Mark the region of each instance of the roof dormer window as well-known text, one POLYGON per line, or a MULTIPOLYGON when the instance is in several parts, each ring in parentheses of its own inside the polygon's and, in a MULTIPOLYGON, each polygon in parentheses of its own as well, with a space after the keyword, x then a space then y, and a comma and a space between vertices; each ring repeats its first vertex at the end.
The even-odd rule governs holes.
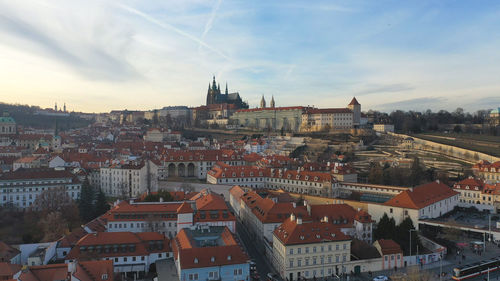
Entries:
POLYGON ((464 187, 467 189, 469 189, 469 186, 464 187))
POLYGON ((215 257, 213 255, 210 260, 212 261, 210 262, 215 262, 215 257))
POLYGON ((228 255, 227 258, 228 262, 229 261, 232 259, 231 255, 228 255))
POLYGON ((297 181, 299 178, 300 180, 300 175, 298 173, 296 176, 297 181))
POLYGON ((194 263, 197 264, 199 263, 197 262, 199 262, 197 258, 194 258, 194 263))

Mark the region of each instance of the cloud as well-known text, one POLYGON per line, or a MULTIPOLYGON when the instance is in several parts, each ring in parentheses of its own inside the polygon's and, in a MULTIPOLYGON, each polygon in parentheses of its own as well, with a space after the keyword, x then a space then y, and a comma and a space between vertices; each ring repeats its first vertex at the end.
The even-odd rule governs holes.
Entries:
POLYGON ((424 97, 420 98, 417 98, 398 101, 397 102, 381 103, 373 107, 388 112, 396 110, 418 110, 420 111, 431 108, 431 109, 443 104, 447 102, 447 98, 437 97, 424 97))
POLYGON ((356 96, 362 96, 372 94, 376 94, 392 92, 402 92, 409 91, 414 89, 415 88, 410 85, 400 83, 402 84, 393 84, 370 87, 359 91, 353 94, 356 96))
POLYGON ((56 38, 51 34, 50 30, 42 30, 40 26, 15 16, 14 13, 10 14, 0 14, 0 31, 3 31, 12 36, 28 42, 31 44, 20 44, 16 41, 11 41, 4 39, 5 43, 10 44, 17 48, 22 48, 29 52, 37 52, 42 56, 48 56, 55 60, 60 62, 74 70, 89 79, 96 80, 127 80, 140 78, 140 74, 136 72, 132 66, 122 57, 115 57, 123 54, 118 53, 112 54, 109 53, 94 42, 88 42, 82 41, 78 42, 79 49, 73 48, 61 38, 56 38))
POLYGON ((220 51, 213 47, 196 37, 186 32, 167 23, 160 21, 145 13, 133 8, 126 5, 121 4, 117 4, 117 7, 136 15, 139 16, 147 21, 167 30, 173 31, 178 34, 193 41, 210 50, 222 57, 230 61, 230 58, 226 55, 220 51))

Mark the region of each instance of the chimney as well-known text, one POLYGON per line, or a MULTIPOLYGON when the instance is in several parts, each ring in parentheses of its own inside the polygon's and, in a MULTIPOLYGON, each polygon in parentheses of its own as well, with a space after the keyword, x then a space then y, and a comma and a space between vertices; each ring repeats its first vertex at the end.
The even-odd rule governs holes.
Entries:
POLYGON ((290 216, 290 220, 293 221, 297 220, 296 219, 295 215, 292 213, 290 216))
POLYGON ((301 217, 297 217, 296 222, 297 226, 298 225, 302 224, 302 218, 301 217))
POLYGON ((303 203, 304 206, 307 206, 308 205, 306 200, 304 200, 303 203))
POLYGON ((307 208, 307 213, 308 211, 309 216, 311 216, 311 206, 309 204, 305 207, 307 208))
POLYGON ((325 215, 323 219, 323 222, 328 222, 328 216, 325 215))
POLYGON ((297 207, 296 202, 292 202, 293 208, 295 209, 297 207))

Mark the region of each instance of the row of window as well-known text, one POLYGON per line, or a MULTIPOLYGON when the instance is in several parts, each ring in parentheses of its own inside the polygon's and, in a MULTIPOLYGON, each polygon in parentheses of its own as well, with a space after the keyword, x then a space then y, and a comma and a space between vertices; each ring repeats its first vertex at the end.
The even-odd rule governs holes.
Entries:
MULTIPOLYGON (((211 271, 210 273, 209 271, 208 278, 210 280, 215 280, 219 279, 219 273, 216 271, 211 271)), ((198 273, 191 273, 193 274, 188 274, 188 280, 198 280, 199 276, 198 273)), ((241 269, 234 269, 233 274, 235 277, 236 279, 236 276, 240 276, 243 275, 243 270, 241 269)))
MULTIPOLYGON (((318 261, 317 257, 313 257, 311 258, 305 258, 304 261, 304 266, 317 265, 318 261)), ((302 259, 297 259, 296 261, 292 258, 293 259, 289 259, 289 266, 290 268, 303 266, 302 261, 302 259)), ((333 260, 333 256, 329 255, 326 260, 326 264, 330 264, 334 263, 333 260)), ((323 265, 324 263, 325 265, 325 259, 322 255, 319 259, 319 264, 323 265)), ((335 263, 337 263, 341 262, 340 255, 336 255, 335 258, 335 263)), ((342 262, 346 262, 347 260, 347 254, 343 254, 342 257, 342 262)))
MULTIPOLYGON (((319 247, 315 246, 311 247, 312 249, 312 253, 316 253, 318 249, 318 247, 320 252, 325 252, 325 250, 328 252, 333 251, 333 248, 331 244, 326 248, 325 246, 321 246, 319 247)), ((298 248, 296 248, 296 254, 302 254, 302 248, 300 247, 298 248)), ((304 250, 306 254, 309 253, 310 247, 304 247, 304 250)), ((294 248, 290 248, 289 251, 289 253, 290 255, 294 255, 294 248)), ((348 246, 347 242, 342 245, 343 250, 346 250, 348 246)), ((340 250, 340 244, 335 244, 335 249, 336 251, 340 250)))

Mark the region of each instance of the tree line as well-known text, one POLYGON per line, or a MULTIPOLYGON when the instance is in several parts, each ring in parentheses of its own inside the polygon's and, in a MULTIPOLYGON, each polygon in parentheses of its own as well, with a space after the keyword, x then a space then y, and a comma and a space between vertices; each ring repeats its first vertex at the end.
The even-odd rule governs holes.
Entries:
MULTIPOLYGON (((386 113, 372 110, 368 111, 367 115, 373 118, 373 122, 377 124, 381 123, 394 125, 395 131, 408 134, 409 133, 419 133, 427 131, 436 131, 440 130, 439 125, 448 124, 486 124, 490 110, 479 110, 473 113, 464 112, 463 108, 457 108, 455 111, 451 112, 444 110, 440 110, 437 112, 433 112, 429 109, 423 112, 413 111, 407 111, 397 110, 390 113, 386 113)), ((483 133, 488 134, 498 134, 498 128, 486 126, 483 133)))

